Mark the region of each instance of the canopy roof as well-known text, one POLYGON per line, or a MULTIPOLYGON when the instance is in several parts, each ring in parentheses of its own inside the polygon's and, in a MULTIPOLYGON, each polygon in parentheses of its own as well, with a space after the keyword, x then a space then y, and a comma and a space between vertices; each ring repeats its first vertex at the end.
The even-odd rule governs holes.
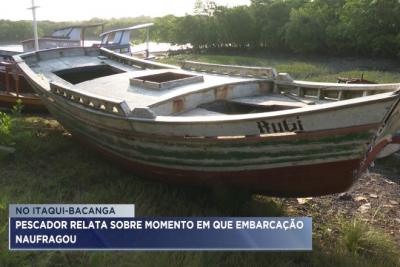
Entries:
POLYGON ((154 25, 154 23, 145 23, 147 24, 142 24, 129 27, 125 28, 118 29, 105 32, 101 34, 100 33, 100 37, 102 37, 109 34, 117 32, 121 32, 128 31, 136 30, 146 28, 148 28, 154 25))
POLYGON ((96 24, 86 24, 76 25, 68 26, 56 29, 53 31, 59 31, 67 29, 80 28, 84 28, 99 27, 104 25, 106 23, 98 23, 96 24))

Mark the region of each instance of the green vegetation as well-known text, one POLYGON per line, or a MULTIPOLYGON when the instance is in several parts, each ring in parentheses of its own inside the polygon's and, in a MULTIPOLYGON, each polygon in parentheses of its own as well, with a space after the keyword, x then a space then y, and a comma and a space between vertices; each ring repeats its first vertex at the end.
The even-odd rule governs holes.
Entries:
MULTIPOLYGON (((156 25, 152 30, 152 38, 158 41, 180 44, 192 44, 195 50, 205 49, 212 50, 269 51, 339 55, 346 55, 392 57, 398 57, 400 49, 400 2, 395 0, 251 0, 250 6, 241 6, 230 8, 218 5, 212 0, 197 0, 194 8, 195 14, 178 17, 170 15, 157 18, 142 17, 134 18, 111 19, 106 21, 105 30, 114 29, 140 23, 153 21, 156 25)), ((14 22, 0 19, 0 40, 4 42, 13 42, 32 37, 30 21, 20 21, 14 22)), ((68 22, 56 23, 42 20, 39 24, 39 35, 49 35, 56 28, 77 23, 79 22, 68 22)), ((90 37, 97 38, 100 28, 89 32, 90 37)), ((101 19, 95 18, 83 23, 93 23, 101 21, 101 19)), ((144 35, 138 34, 135 38, 144 39, 144 35)))
MULTIPOLYGON (((13 140, 12 133, 14 129, 15 131, 19 124, 15 123, 16 119, 20 116, 23 108, 22 101, 19 99, 13 107, 11 111, 12 116, 6 113, 2 112, 0 112, 0 146, 3 145, 3 151, 5 148, 8 152, 11 149, 4 146, 5 145, 11 145, 13 144, 13 140)), ((11 151, 13 150, 12 148, 11 151)))
POLYGON ((360 255, 373 256, 381 258, 389 262, 400 256, 397 248, 396 250, 396 246, 391 238, 385 234, 380 233, 372 229, 365 223, 355 218, 352 222, 344 222, 342 226, 342 241, 346 250, 354 255, 360 255))
POLYGON ((244 51, 272 51, 340 55, 376 56, 393 57, 399 56, 400 40, 400 19, 397 15, 400 11, 400 3, 396 0, 316 0, 312 1, 302 0, 251 0, 251 5, 228 8, 216 5, 213 1, 197 1, 195 15, 182 17, 169 16, 155 19, 156 27, 156 37, 161 40, 177 43, 191 43, 196 50, 203 49, 232 49, 244 51))
POLYGON ((11 134, 11 129, 10 131, 11 125, 11 120, 10 116, 3 112, 0 112, 0 145, 10 144, 11 134))
MULTIPOLYGON (((75 21, 63 22, 41 21, 38 22, 38 32, 39 36, 49 36, 56 29, 73 25, 90 24, 94 24, 98 23, 105 22, 104 29, 107 30, 120 28, 148 22, 154 19, 149 17, 141 16, 143 17, 129 18, 110 19, 106 21, 98 18, 94 18, 88 21, 75 21)), ((32 21, 18 21, 0 20, 0 43, 13 43, 32 38, 33 33, 32 30, 32 21)), ((91 38, 95 40, 98 39, 99 35, 101 32, 101 27, 87 29, 85 39, 91 38)))

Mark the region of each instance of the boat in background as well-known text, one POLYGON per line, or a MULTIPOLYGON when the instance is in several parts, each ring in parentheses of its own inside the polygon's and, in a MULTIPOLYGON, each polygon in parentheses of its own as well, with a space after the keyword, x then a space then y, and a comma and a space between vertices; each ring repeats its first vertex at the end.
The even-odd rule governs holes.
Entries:
POLYGON ((36 52, 14 56, 17 65, 53 116, 75 137, 107 156, 124 164, 137 174, 159 180, 204 185, 234 186, 269 195, 288 196, 317 196, 345 191, 353 184, 400 127, 400 90, 351 99, 326 102, 319 102, 325 93, 317 89, 318 96, 313 103, 299 95, 280 92, 279 76, 273 68, 226 66, 188 62, 182 68, 134 58, 102 48, 64 48, 36 52))
MULTIPOLYGON (((47 110, 41 102, 39 98, 25 79, 20 73, 11 56, 21 53, 16 51, 12 51, 0 50, 0 108, 11 109, 19 98, 22 102, 24 110, 30 112, 46 112, 47 110)), ((77 25, 57 29, 49 36, 38 39, 39 49, 41 50, 58 48, 63 47, 76 47, 85 46, 85 34, 88 29, 92 28, 101 27, 103 32, 104 27, 104 23, 77 25)), ((23 47, 24 52, 29 52, 34 51, 35 43, 34 39, 30 39, 21 42, 23 47)))
POLYGON ((45 112, 47 111, 45 107, 41 101, 30 85, 16 67, 15 62, 9 61, 2 61, 0 64, 0 108, 7 109, 11 109, 17 102, 17 100, 21 100, 23 107, 23 111, 36 112, 45 112))
POLYGON ((151 60, 169 55, 171 52, 176 53, 179 51, 185 51, 191 48, 190 44, 182 45, 174 45, 166 43, 158 43, 150 42, 150 29, 155 23, 144 23, 146 24, 135 25, 130 27, 108 31, 100 35, 101 41, 99 47, 103 47, 115 52, 143 59, 151 60), (144 43, 140 44, 131 44, 131 33, 139 30, 144 30, 146 35, 144 43))
MULTIPOLYGON (((88 29, 93 28, 101 27, 101 32, 105 31, 104 30, 104 23, 96 23, 98 24, 93 24, 77 25, 65 27, 57 29, 49 36, 45 36, 38 39, 39 50, 51 49, 55 48, 68 47, 85 47, 85 33, 88 29)), ((35 51, 35 39, 29 39, 21 42, 24 52, 30 52, 35 51)))
POLYGON ((146 30, 146 48, 142 51, 136 51, 135 55, 142 58, 150 59, 149 44, 150 40, 149 39, 149 35, 150 27, 154 25, 154 23, 147 23, 145 24, 135 25, 130 27, 108 31, 101 34, 100 35, 101 42, 99 47, 103 47, 115 52, 127 55, 134 55, 132 50, 130 41, 131 39, 131 32, 134 31, 142 30, 142 29, 146 30))
MULTIPOLYGON (((149 35, 150 27, 154 25, 153 23, 146 23, 125 28, 108 31, 100 34, 101 41, 97 44, 91 44, 91 46, 106 48, 118 53, 129 55, 149 60, 154 59, 156 56, 165 55, 172 49, 177 49, 177 47, 163 46, 161 50, 150 50, 150 42, 149 35), (132 46, 131 41, 131 32, 142 30, 146 30, 145 50, 136 49, 136 46, 132 46)), ((23 77, 13 63, 12 56, 20 53, 12 51, 0 51, 0 57, 3 57, 3 61, 0 64, 0 107, 9 109, 16 103, 17 99, 21 99, 24 106, 24 110, 29 111, 46 111, 38 96, 33 91, 33 90, 23 77)), ((104 22, 99 24, 83 25, 79 25, 61 28, 54 31, 50 37, 44 37, 39 39, 39 50, 43 50, 64 47, 85 47, 85 32, 88 28, 101 27, 103 32, 104 22)), ((22 42, 24 52, 29 52, 34 51, 34 39, 30 39, 22 42)), ((161 48, 156 45, 155 48, 161 48)))

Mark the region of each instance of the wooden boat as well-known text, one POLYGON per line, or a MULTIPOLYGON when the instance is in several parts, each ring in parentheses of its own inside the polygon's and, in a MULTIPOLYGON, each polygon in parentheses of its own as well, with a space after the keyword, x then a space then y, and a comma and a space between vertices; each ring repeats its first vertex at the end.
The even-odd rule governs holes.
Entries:
MULTIPOLYGON (((0 50, 0 108, 8 109, 15 105, 16 101, 19 99, 22 101, 25 111, 42 112, 47 111, 39 98, 16 67, 12 59, 13 55, 20 54, 17 52, 0 50)), ((64 47, 76 47, 85 46, 85 32, 90 28, 99 27, 104 28, 104 23, 97 23, 99 24, 77 25, 56 29, 51 36, 43 37, 38 40, 40 50, 64 47)), ((34 39, 30 39, 21 42, 23 47, 23 52, 29 52, 34 51, 34 39)))
POLYGON ((349 188, 375 156, 391 139, 395 129, 399 129, 400 97, 399 91, 328 103, 313 105, 289 95, 282 94, 277 91, 274 81, 277 75, 274 69, 269 68, 223 67, 207 65, 209 73, 192 70, 196 68, 206 68, 190 62, 182 69, 173 66, 137 59, 102 48, 64 48, 36 52, 13 57, 19 67, 51 113, 72 135, 105 155, 126 165, 137 173, 150 178, 183 183, 234 186, 272 195, 289 196, 314 196, 340 192, 349 188))

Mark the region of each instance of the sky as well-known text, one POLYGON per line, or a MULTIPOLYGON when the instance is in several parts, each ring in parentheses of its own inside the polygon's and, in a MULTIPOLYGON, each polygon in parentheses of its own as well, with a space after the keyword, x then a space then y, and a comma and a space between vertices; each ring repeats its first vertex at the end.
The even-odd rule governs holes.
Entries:
MULTIPOLYGON (((37 11, 37 20, 66 21, 87 20, 94 17, 107 19, 109 18, 136 17, 142 15, 156 17, 171 14, 179 16, 192 13, 195 5, 195 0, 104 0, 35 0, 35 5, 40 7, 37 11)), ((31 7, 31 0, 13 0, 3 3, 3 12, 0 13, 0 19, 17 20, 32 20, 32 12, 26 8, 31 7)), ((246 5, 250 3, 250 0, 214 0, 218 4, 228 6, 246 5)))

